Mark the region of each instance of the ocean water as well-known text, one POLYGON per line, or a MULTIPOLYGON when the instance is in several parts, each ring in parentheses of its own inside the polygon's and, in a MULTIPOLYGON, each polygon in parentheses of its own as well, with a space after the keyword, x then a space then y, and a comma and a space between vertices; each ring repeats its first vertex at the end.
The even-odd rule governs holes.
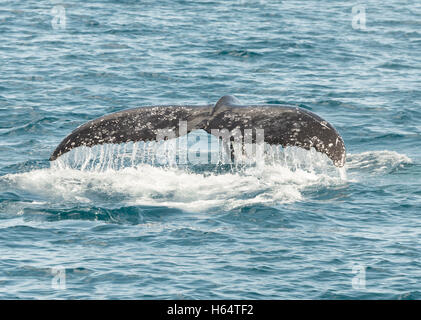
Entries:
POLYGON ((114 1, 0 1, 0 299, 416 299, 421 299, 421 3, 417 1, 354 1, 202 0, 192 1, 170 0, 114 1), (348 151, 345 172, 339 172, 325 157, 313 151, 290 149, 278 150, 285 161, 267 160, 263 166, 216 168, 195 166, 179 167, 140 162, 125 166, 117 165, 125 146, 105 146, 109 158, 99 166, 85 164, 91 151, 83 147, 52 163, 47 160, 59 142, 77 126, 110 112, 152 104, 212 104, 225 94, 233 94, 244 103, 288 103, 309 109, 333 124, 343 137, 348 151))

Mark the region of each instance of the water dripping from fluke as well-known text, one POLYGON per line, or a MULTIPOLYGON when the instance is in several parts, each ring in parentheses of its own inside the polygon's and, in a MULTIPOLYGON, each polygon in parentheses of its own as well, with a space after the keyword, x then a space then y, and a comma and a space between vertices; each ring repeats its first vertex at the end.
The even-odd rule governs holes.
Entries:
POLYGON ((263 152, 258 152, 258 146, 248 152, 244 152, 244 146, 239 143, 233 143, 233 149, 237 150, 235 158, 231 159, 231 156, 221 143, 211 141, 211 136, 206 143, 196 141, 195 134, 190 134, 185 137, 168 140, 143 142, 143 141, 120 144, 104 144, 91 147, 78 147, 67 153, 51 163, 51 167, 57 169, 75 169, 87 172, 94 172, 117 171, 127 168, 134 168, 145 165, 167 169, 175 168, 197 173, 215 174, 226 173, 236 173, 241 174, 246 168, 254 168, 261 170, 268 166, 277 166, 293 171, 304 171, 317 174, 326 174, 340 177, 344 181, 347 177, 345 167, 339 168, 335 167, 327 156, 313 149, 307 150, 297 147, 287 147, 265 144, 261 147, 263 152))

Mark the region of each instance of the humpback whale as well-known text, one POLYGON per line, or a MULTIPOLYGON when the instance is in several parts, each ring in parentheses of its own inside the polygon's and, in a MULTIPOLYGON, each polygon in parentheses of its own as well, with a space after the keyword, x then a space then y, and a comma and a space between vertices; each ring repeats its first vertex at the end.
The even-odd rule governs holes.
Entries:
POLYGON ((317 115, 305 109, 294 106, 277 104, 257 105, 242 105, 236 97, 228 95, 221 98, 213 105, 164 105, 148 106, 125 110, 106 115, 88 122, 78 127, 59 144, 52 154, 49 160, 53 161, 62 155, 79 146, 91 147, 95 145, 144 141, 153 141, 157 139, 158 130, 174 129, 175 137, 197 130, 202 129, 211 134, 214 129, 226 129, 231 131, 235 129, 264 129, 264 142, 270 144, 301 147, 308 150, 312 148, 327 155, 336 167, 344 167, 346 152, 343 139, 332 125, 317 115), (187 131, 183 132, 175 130, 180 121, 187 121, 187 131))

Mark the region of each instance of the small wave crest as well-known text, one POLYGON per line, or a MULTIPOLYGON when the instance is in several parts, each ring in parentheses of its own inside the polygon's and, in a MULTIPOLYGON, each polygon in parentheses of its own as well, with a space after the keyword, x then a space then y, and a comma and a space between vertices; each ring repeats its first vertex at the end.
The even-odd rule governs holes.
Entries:
POLYGON ((373 173, 379 174, 386 173, 390 173, 400 168, 404 168, 405 166, 413 163, 412 159, 407 156, 403 154, 400 154, 394 151, 382 150, 384 151, 369 151, 357 154, 349 154, 347 157, 347 168, 351 170, 355 169, 362 170, 368 170, 373 173))

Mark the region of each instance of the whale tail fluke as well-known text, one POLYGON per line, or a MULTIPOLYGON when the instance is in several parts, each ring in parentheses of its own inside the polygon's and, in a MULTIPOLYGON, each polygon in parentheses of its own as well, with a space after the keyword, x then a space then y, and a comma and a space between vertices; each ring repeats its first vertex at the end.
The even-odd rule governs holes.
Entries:
POLYGON ((159 140, 161 130, 169 130, 174 133, 173 137, 177 137, 195 130, 202 129, 213 135, 215 131, 225 129, 231 132, 238 129, 242 132, 247 129, 262 129, 265 143, 285 146, 295 146, 307 149, 314 148, 319 152, 326 154, 333 162, 335 166, 340 167, 344 166, 346 152, 343 140, 333 126, 312 112, 298 107, 282 105, 242 105, 234 96, 224 96, 214 105, 190 106, 169 105, 157 106, 149 106, 126 110, 110 114, 88 122, 77 128, 61 142, 50 157, 50 161, 54 161, 62 155, 79 146, 86 146, 90 147, 101 144, 159 140), (187 125, 186 130, 177 130, 180 121, 185 121, 187 125))

